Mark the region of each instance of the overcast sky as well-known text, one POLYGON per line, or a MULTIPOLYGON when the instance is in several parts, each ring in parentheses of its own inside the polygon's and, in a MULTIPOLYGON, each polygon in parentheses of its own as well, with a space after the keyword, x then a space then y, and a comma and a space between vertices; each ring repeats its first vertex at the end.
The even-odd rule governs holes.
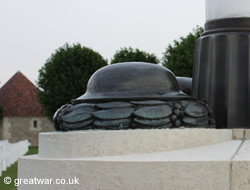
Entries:
POLYGON ((18 71, 20 71, 35 84, 38 77, 38 71, 55 50, 62 46, 67 42, 71 45, 74 43, 79 43, 84 46, 91 48, 99 53, 110 62, 116 51, 123 47, 127 47, 138 48, 149 53, 154 53, 159 59, 169 44, 173 44, 173 41, 187 35, 194 28, 198 25, 204 27, 205 19, 205 0, 0 0, 0 87, 4 84, 18 71))

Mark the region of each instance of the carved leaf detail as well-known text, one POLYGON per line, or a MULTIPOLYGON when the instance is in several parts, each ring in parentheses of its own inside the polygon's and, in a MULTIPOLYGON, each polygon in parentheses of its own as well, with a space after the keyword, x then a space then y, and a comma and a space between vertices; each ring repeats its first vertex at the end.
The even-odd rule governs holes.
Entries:
POLYGON ((118 119, 127 118, 131 116, 135 109, 135 108, 130 107, 132 108, 118 108, 114 109, 102 110, 94 112, 93 113, 94 116, 99 119, 105 120, 109 120, 118 119))
POLYGON ((196 103, 192 103, 187 106, 184 111, 184 113, 188 115, 188 116, 195 117, 203 117, 208 115, 208 111, 206 107, 206 106, 203 105, 199 103, 194 102, 196 103))
POLYGON ((134 113, 135 116, 138 117, 146 119, 156 119, 165 118, 171 115, 172 113, 172 108, 170 106, 166 105, 162 105, 160 106, 148 106, 142 107, 136 110, 134 113))

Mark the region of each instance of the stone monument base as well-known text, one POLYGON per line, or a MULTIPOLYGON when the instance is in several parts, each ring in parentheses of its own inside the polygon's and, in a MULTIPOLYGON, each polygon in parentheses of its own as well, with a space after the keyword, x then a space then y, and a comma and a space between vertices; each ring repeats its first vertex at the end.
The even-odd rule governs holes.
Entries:
POLYGON ((164 129, 162 130, 136 130, 114 131, 91 131, 61 132, 41 133, 39 137, 39 154, 30 156, 21 157, 18 162, 18 190, 40 190, 44 189, 53 190, 61 189, 68 190, 148 190, 156 189, 155 190, 189 189, 198 190, 229 190, 250 189, 250 154, 249 156, 250 142, 248 139, 250 131, 241 129, 234 130, 230 129, 221 130, 215 129, 164 129))

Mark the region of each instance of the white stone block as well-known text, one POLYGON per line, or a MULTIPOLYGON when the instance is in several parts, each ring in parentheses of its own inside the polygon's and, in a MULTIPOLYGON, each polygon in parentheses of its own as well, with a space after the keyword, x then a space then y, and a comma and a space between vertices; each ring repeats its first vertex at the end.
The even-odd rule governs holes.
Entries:
POLYGON ((145 154, 131 155, 83 158, 42 158, 37 155, 27 156, 19 158, 18 167, 18 178, 27 179, 43 179, 48 178, 59 179, 79 178, 80 185, 20 185, 17 190, 40 190, 44 189, 53 190, 99 190, 166 190, 230 190, 230 163, 232 156, 240 146, 241 141, 234 140, 214 145, 196 148, 181 150, 145 154))
POLYGON ((3 140, 5 141, 0 141, 0 166, 1 172, 4 171, 6 171, 8 167, 9 167, 17 161, 18 157, 23 156, 24 154, 24 150, 25 152, 28 147, 27 140, 18 142, 12 144, 7 141, 9 140, 3 140), (20 154, 21 153, 23 154, 20 154))
POLYGON ((151 130, 131 130, 109 131, 95 131, 95 130, 71 132, 56 132, 40 133, 39 138, 39 156, 43 158, 75 158, 99 156, 127 155, 132 154, 138 154, 167 151, 183 149, 209 145, 232 140, 232 130, 226 129, 216 130, 218 129, 175 129, 171 130, 167 129, 153 129, 151 130))
POLYGON ((246 140, 250 140, 250 129, 245 129, 245 136, 246 140))
POLYGON ((6 171, 7 169, 7 158, 6 157, 2 157, 2 171, 6 171))
POLYGON ((2 161, 0 157, 0 176, 2 176, 2 161))
POLYGON ((243 140, 245 131, 245 129, 232 129, 233 137, 234 140, 243 140))
POLYGON ((250 140, 246 140, 243 144, 239 151, 233 160, 232 165, 232 190, 249 190, 250 188, 250 140))

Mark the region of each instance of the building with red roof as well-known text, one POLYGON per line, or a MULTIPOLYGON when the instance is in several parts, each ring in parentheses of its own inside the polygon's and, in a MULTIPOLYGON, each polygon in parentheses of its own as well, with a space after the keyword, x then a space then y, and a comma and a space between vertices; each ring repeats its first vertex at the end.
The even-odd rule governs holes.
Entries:
POLYGON ((22 140, 28 139, 30 141, 31 145, 36 146, 38 143, 38 136, 39 132, 53 131, 53 127, 52 122, 48 120, 43 111, 42 107, 37 98, 38 88, 28 79, 19 71, 0 89, 0 105, 4 108, 3 117, 0 123, 0 139, 7 139, 11 142, 16 142, 22 140))

